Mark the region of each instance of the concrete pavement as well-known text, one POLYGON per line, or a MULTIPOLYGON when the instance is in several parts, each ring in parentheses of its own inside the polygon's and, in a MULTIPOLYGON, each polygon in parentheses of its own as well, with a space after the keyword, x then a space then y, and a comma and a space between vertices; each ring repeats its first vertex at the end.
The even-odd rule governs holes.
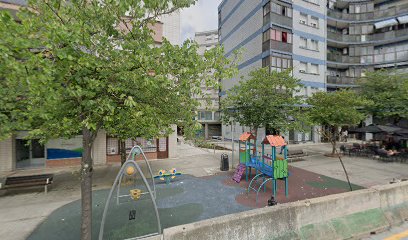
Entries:
MULTIPOLYGON (((31 232, 51 213, 62 206, 73 201, 80 199, 80 178, 78 172, 78 167, 69 167, 71 168, 49 169, 37 169, 20 171, 12 173, 3 174, 3 177, 7 175, 11 175, 15 176, 42 173, 55 173, 54 182, 49 189, 48 194, 44 194, 43 188, 25 189, 7 192, 0 190, 0 235, 2 240, 21 240, 26 239, 31 232)), ((196 148, 186 144, 177 145, 178 149, 179 157, 175 159, 155 160, 149 161, 155 175, 161 169, 166 169, 177 168, 178 171, 198 177, 212 175, 219 171, 220 155, 226 151, 216 151, 196 148)), ((105 189, 111 187, 121 165, 113 165, 111 166, 96 166, 94 171, 93 184, 93 190, 105 189)), ((147 168, 140 160, 141 169, 147 174, 147 168)))

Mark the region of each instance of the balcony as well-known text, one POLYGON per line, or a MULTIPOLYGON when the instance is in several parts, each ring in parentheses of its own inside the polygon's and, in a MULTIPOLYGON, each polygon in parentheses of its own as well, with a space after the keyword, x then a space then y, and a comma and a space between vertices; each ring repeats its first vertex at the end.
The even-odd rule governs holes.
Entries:
POLYGON ((271 22, 275 24, 292 28, 292 18, 274 13, 272 12, 271 12, 264 16, 263 20, 263 24, 265 25, 270 23, 271 22))
POLYGON ((404 5, 397 6, 389 9, 383 10, 379 10, 372 12, 363 13, 355 14, 344 13, 336 10, 328 9, 327 13, 329 17, 340 20, 349 21, 375 21, 376 19, 380 19, 393 16, 397 16, 401 14, 406 13, 408 12, 408 4, 402 4, 404 5))
POLYGON ((342 55, 338 53, 327 53, 327 61, 330 62, 353 65, 374 65, 392 63, 408 61, 408 51, 404 50, 396 51, 388 53, 379 53, 368 55, 358 56, 354 56, 342 55))
POLYGON ((263 53, 265 51, 271 50, 269 49, 277 50, 285 52, 292 52, 292 47, 293 45, 288 43, 277 41, 272 40, 268 40, 262 44, 262 49, 263 53))
POLYGON ((339 86, 348 87, 357 86, 357 82, 358 78, 345 76, 327 76, 327 85, 330 86, 339 86))
POLYGON ((327 37, 329 41, 331 40, 335 42, 343 42, 346 44, 365 44, 368 42, 392 42, 398 40, 396 39, 401 40, 401 38, 407 38, 408 40, 408 28, 404 29, 402 29, 383 33, 379 33, 368 35, 344 35, 340 33, 336 33, 330 32, 327 33, 327 37))
POLYGON ((361 62, 361 57, 352 57, 347 55, 343 55, 332 53, 328 53, 327 56, 327 61, 342 63, 351 64, 360 64, 361 62))

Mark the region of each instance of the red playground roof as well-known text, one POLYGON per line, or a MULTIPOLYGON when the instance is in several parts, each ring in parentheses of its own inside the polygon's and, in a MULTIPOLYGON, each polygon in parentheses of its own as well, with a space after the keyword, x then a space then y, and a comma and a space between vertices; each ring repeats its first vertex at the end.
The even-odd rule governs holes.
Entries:
POLYGON ((267 136, 266 136, 262 143, 265 144, 269 144, 274 147, 277 147, 286 146, 286 143, 282 136, 276 135, 269 135, 267 136))
POLYGON ((239 140, 242 141, 247 141, 249 139, 254 139, 255 141, 256 137, 251 133, 249 132, 245 132, 240 136, 239 140))

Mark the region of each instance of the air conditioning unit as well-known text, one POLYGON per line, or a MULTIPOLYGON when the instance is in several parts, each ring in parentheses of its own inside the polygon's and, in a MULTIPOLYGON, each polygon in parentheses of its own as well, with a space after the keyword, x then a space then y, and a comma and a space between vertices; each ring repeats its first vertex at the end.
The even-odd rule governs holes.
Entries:
POLYGON ((299 72, 303 73, 307 73, 306 72, 305 70, 299 70, 299 72))
POLYGON ((302 20, 298 21, 302 24, 306 24, 306 21, 302 20))
POLYGON ((317 24, 315 23, 311 23, 311 26, 317 28, 317 24))

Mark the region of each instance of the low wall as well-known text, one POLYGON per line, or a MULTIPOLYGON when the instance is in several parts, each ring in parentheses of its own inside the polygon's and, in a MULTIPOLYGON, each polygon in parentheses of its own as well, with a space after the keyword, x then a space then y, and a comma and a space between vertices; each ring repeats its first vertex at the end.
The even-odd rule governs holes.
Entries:
POLYGON ((287 239, 352 239, 367 235, 374 231, 380 231, 408 220, 408 182, 403 182, 350 192, 290 203, 282 204, 272 207, 267 207, 206 220, 194 223, 163 229, 163 239, 168 240, 195 240, 214 239, 227 240, 234 239, 238 240, 287 239))

